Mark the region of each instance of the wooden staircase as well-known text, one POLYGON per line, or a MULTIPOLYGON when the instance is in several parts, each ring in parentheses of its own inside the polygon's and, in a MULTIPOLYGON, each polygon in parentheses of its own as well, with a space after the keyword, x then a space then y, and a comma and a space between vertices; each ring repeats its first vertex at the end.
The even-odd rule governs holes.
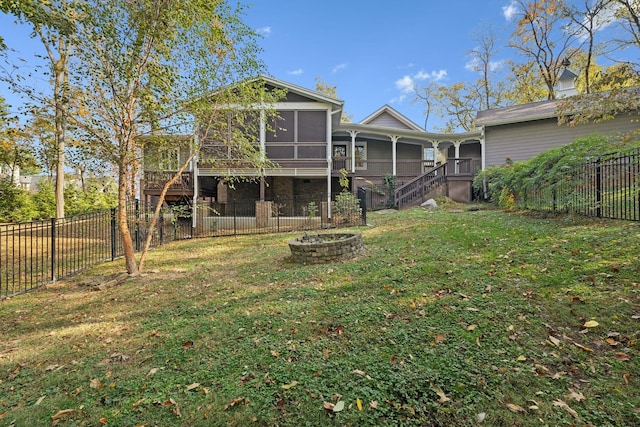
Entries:
POLYGON ((418 205, 424 202, 426 197, 435 190, 447 183, 447 162, 431 169, 425 173, 413 179, 395 190, 394 198, 397 209, 401 209, 418 205))

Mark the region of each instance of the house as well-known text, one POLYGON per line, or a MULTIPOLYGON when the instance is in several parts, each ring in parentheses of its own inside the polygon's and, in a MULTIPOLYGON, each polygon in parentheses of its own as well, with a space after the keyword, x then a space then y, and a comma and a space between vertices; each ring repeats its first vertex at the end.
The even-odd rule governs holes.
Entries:
MULTIPOLYGON (((599 122, 593 122, 571 126, 558 124, 558 104, 565 98, 576 94, 573 83, 577 75, 566 69, 561 76, 558 87, 558 99, 481 111, 477 113, 475 125, 481 128, 484 136, 482 163, 483 168, 529 159, 552 148, 568 144, 579 138, 595 133, 616 137, 635 131, 639 126, 640 115, 638 111, 631 111, 617 114, 613 119, 599 122)), ((596 93, 589 96, 596 97, 600 96, 596 93)))
MULTIPOLYGON (((425 179, 421 181, 442 184, 442 175, 452 176, 451 187, 445 185, 444 192, 462 201, 471 200, 471 179, 480 166, 482 135, 481 131, 458 134, 440 134, 427 132, 388 105, 382 106, 358 123, 341 123, 344 102, 327 96, 322 93, 266 76, 259 76, 269 88, 285 89, 287 95, 275 105, 278 118, 268 126, 262 122, 254 142, 267 157, 278 166, 261 171, 217 161, 215 165, 196 159, 190 162, 189 167, 167 193, 166 201, 170 203, 191 203, 195 201, 207 203, 223 214, 231 201, 248 199, 256 201, 272 200, 277 197, 288 197, 317 194, 326 194, 326 213, 330 218, 332 194, 340 192, 339 178, 345 170, 352 191, 356 192, 358 188, 382 183, 385 175, 394 175, 400 185, 413 182, 419 177, 438 176, 437 180, 425 179), (256 179, 229 186, 224 179, 230 176, 242 176, 256 179)), ((146 151, 141 186, 142 197, 151 204, 156 200, 164 184, 189 155, 188 140, 194 136, 176 137, 175 151, 159 160, 146 151)), ((226 156, 225 145, 223 141, 207 140, 203 149, 226 156)), ((424 184, 418 191, 425 197, 424 184)), ((301 212, 290 212, 295 216, 301 212)))

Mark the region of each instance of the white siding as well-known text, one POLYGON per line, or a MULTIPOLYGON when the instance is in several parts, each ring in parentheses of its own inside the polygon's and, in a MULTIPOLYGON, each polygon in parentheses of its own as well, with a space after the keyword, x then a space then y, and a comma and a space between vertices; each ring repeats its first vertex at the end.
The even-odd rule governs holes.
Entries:
POLYGON ((585 124, 572 127, 557 125, 557 118, 497 126, 486 126, 485 131, 486 166, 500 165, 504 164, 507 158, 513 161, 527 160, 554 147, 565 145, 579 138, 595 133, 610 135, 622 134, 639 128, 638 115, 634 116, 635 122, 631 122, 631 116, 625 115, 615 119, 595 124, 585 124))

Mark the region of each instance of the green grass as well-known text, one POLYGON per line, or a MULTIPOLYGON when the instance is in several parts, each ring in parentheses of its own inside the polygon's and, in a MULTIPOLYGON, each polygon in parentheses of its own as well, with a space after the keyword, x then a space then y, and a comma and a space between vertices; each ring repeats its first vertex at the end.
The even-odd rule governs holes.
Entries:
POLYGON ((369 214, 370 227, 361 229, 367 253, 355 260, 328 265, 307 266, 290 263, 287 241, 298 234, 228 237, 177 242, 150 253, 146 275, 97 292, 90 286, 124 270, 121 262, 105 264, 56 285, 0 303, 0 425, 32 426, 59 425, 173 426, 178 425, 352 426, 375 425, 428 426, 477 425, 479 415, 488 426, 640 425, 640 369, 639 356, 640 228, 638 224, 567 217, 539 217, 485 210, 456 213, 415 209, 386 215, 369 214), (593 319, 599 326, 583 327, 593 319))

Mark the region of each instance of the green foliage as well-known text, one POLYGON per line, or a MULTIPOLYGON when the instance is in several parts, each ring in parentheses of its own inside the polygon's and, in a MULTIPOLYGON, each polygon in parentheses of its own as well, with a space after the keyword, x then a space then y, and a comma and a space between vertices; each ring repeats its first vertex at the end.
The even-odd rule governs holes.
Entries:
POLYGON ((387 208, 391 208, 395 207, 395 191, 397 187, 397 177, 392 174, 386 174, 382 177, 384 188, 385 188, 385 192, 387 196, 387 208))
POLYGON ((31 196, 36 208, 37 213, 36 216, 37 219, 45 219, 55 217, 56 211, 55 191, 53 182, 49 180, 42 180, 39 184, 38 191, 31 196))
POLYGON ((341 187, 341 192, 336 197, 332 205, 332 220, 335 225, 344 224, 351 224, 356 223, 360 220, 362 213, 359 199, 354 194, 349 191, 349 184, 348 173, 345 169, 341 169, 340 172, 339 182, 341 187))
POLYGON ((64 193, 66 210, 68 215, 77 215, 94 211, 108 209, 117 206, 117 194, 114 182, 106 179, 106 184, 99 183, 95 180, 90 180, 83 190, 74 184, 67 185, 64 193))
POLYGON ((7 178, 0 177, 0 222, 19 222, 30 221, 35 214, 35 208, 32 201, 27 192, 18 187, 7 178))
POLYGON ((525 202, 519 199, 530 189, 554 189, 561 184, 571 183, 575 177, 574 170, 579 166, 590 160, 615 153, 620 153, 640 146, 640 142, 629 142, 622 140, 612 141, 599 134, 594 134, 588 137, 580 138, 567 145, 551 149, 527 161, 487 168, 476 176, 473 183, 475 189, 485 192, 489 200, 507 209, 511 209, 519 202, 525 202))

